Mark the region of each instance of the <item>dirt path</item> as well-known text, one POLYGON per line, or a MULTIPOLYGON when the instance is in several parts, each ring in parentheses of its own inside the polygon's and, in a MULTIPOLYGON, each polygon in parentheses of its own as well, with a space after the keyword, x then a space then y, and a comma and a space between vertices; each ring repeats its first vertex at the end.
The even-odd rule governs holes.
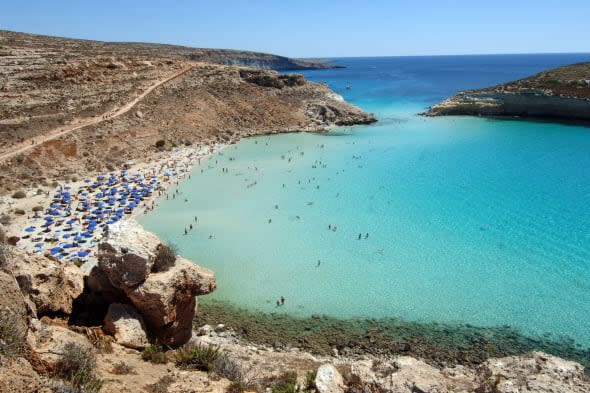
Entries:
POLYGON ((141 100, 147 95, 160 86, 180 76, 193 69, 196 65, 190 65, 168 77, 159 80, 148 88, 138 96, 123 106, 117 109, 116 108, 102 114, 92 117, 79 119, 75 119, 67 125, 56 128, 42 135, 27 139, 20 143, 10 147, 8 151, 0 153, 0 162, 5 161, 17 155, 46 142, 57 138, 76 130, 108 120, 115 118, 126 113, 130 110, 141 100))

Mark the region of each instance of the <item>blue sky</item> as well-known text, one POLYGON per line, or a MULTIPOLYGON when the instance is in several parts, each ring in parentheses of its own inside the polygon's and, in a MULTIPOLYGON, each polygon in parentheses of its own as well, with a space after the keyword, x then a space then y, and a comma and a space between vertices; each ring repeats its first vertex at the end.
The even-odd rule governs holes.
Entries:
POLYGON ((246 1, 132 0, 4 0, 0 13, 0 29, 51 35, 112 41, 135 41, 169 43, 198 47, 244 49, 273 53, 294 57, 372 56, 513 53, 590 52, 590 0, 438 0, 376 1, 364 0, 317 1, 253 0, 246 1))

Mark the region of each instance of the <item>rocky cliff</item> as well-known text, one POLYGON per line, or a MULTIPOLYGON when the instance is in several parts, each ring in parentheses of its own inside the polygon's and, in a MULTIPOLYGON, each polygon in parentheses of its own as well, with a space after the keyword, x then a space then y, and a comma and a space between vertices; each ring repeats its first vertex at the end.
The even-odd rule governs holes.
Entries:
POLYGON ((464 115, 504 117, 525 117, 575 121, 590 121, 590 63, 581 63, 549 70, 531 77, 488 88, 462 92, 429 109, 425 114, 429 116, 464 115))

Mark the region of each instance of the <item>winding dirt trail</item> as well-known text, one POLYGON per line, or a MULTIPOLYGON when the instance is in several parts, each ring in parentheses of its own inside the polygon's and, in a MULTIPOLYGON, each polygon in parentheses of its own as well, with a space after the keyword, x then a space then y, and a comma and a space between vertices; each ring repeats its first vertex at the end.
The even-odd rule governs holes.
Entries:
POLYGON ((26 140, 9 148, 10 150, 0 153, 0 163, 39 145, 67 134, 76 130, 108 120, 115 118, 126 113, 130 110, 140 101, 158 87, 170 81, 179 77, 196 67, 195 63, 163 79, 159 80, 144 91, 138 96, 121 107, 113 109, 109 111, 93 117, 79 119, 75 119, 68 124, 54 129, 44 134, 26 140))

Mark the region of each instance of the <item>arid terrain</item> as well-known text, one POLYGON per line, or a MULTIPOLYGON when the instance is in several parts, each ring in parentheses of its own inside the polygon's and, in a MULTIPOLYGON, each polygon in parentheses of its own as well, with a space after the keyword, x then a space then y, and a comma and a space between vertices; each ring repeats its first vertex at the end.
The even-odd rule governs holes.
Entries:
POLYGON ((274 71, 223 65, 218 63, 228 63, 258 65, 253 59, 260 59, 264 68, 275 64, 278 69, 319 66, 314 63, 296 62, 286 67, 284 58, 245 52, 203 50, 180 47, 143 44, 114 44, 36 36, 18 33, 0 32, 0 158, 1 164, 0 193, 57 180, 70 180, 86 173, 119 168, 130 160, 147 158, 156 151, 155 142, 162 140, 164 144, 159 149, 169 149, 174 146, 223 141, 234 141, 243 136, 279 132, 306 131, 320 131, 335 125, 351 125, 376 121, 373 117, 344 102, 325 85, 310 83, 298 75, 281 75, 274 71))

